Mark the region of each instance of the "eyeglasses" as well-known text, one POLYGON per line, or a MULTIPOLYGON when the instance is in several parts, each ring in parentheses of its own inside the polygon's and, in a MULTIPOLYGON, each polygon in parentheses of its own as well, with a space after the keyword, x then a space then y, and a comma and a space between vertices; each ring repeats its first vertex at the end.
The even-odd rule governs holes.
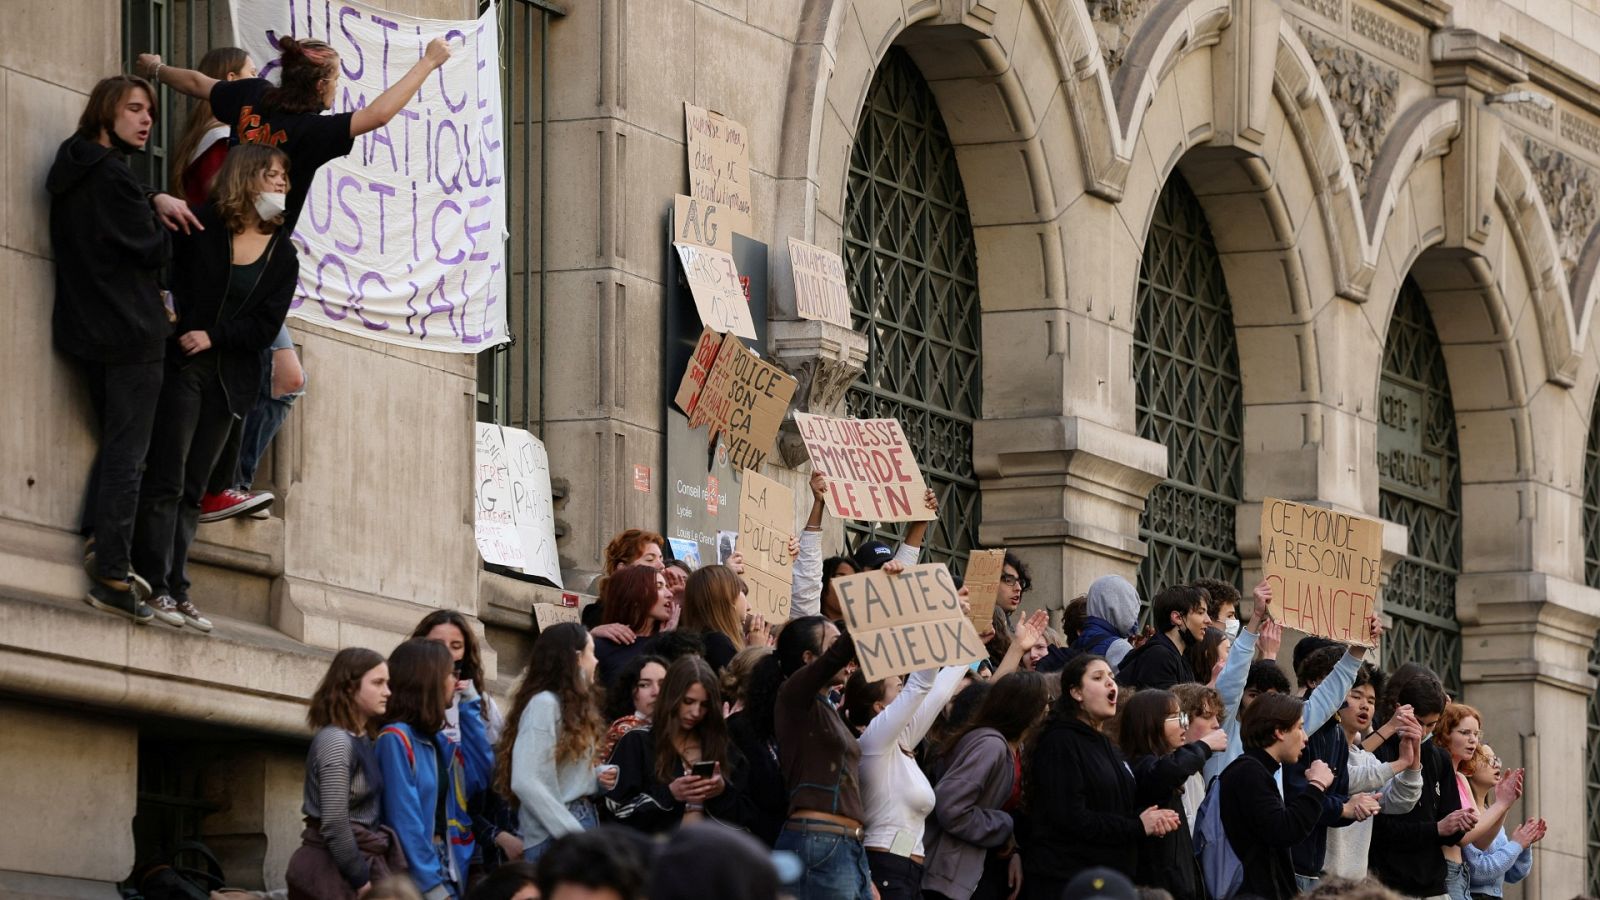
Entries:
POLYGON ((1475 739, 1480 738, 1482 733, 1481 731, 1462 729, 1456 729, 1454 733, 1461 736, 1475 739))
POLYGON ((1180 711, 1181 712, 1166 717, 1166 721, 1170 721, 1177 720, 1180 729, 1187 730, 1190 723, 1190 719, 1187 713, 1180 711))
POLYGON ((1001 583, 1007 586, 1021 586, 1021 592, 1025 593, 1031 588, 1031 584, 1020 576, 1007 574, 1003 574, 1000 579, 1001 583))
POLYGON ((1490 764, 1492 768, 1502 768, 1502 758, 1495 756, 1490 758, 1490 764))

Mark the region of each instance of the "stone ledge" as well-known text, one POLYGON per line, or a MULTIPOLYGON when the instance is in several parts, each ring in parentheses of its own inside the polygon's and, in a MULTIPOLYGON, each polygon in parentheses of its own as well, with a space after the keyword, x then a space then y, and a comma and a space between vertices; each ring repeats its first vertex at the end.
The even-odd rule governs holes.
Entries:
POLYGON ((1147 494, 1166 477, 1167 448, 1163 445, 1079 416, 1011 418, 974 421, 974 468, 988 488, 990 480, 1030 476, 1071 475, 1111 489, 1122 496, 1123 501, 1141 508, 1147 494))
POLYGON ((264 626, 218 617, 210 635, 157 623, 141 626, 93 609, 83 602, 11 595, 0 596, 0 684, 5 692, 35 700, 93 706, 123 714, 174 717, 299 739, 306 738, 305 705, 332 655, 301 645, 264 626))
POLYGON ((17 871, 0 870, 0 896, 14 900, 96 900, 118 900, 121 896, 114 883, 75 878, 58 877, 17 871))

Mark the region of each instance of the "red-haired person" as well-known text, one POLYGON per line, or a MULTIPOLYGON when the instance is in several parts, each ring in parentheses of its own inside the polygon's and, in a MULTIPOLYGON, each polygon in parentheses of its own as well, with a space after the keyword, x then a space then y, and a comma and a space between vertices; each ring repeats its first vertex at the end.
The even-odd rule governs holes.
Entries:
POLYGON ((673 595, 660 569, 642 564, 622 568, 608 578, 604 594, 601 626, 596 628, 594 635, 594 651, 598 660, 599 684, 610 684, 625 665, 634 657, 651 652, 652 638, 662 632, 673 614, 673 595), (632 637, 620 638, 608 626, 619 626, 632 637))
POLYGON ((100 448, 89 479, 82 532, 88 539, 83 563, 92 581, 86 602, 145 625, 155 618, 147 604, 151 586, 133 571, 130 557, 144 461, 151 436, 164 373, 164 360, 171 323, 163 299, 159 276, 172 255, 169 235, 160 222, 189 228, 195 219, 182 200, 144 188, 127 165, 127 155, 143 150, 156 121, 157 103, 153 87, 142 78, 115 75, 94 85, 74 133, 61 144, 45 184, 50 197, 49 230, 55 265, 55 292, 52 325, 54 343, 83 373, 99 427, 100 448))
POLYGON ((381 654, 364 648, 347 648, 337 653, 312 697, 306 719, 316 731, 307 755, 303 808, 306 824, 301 845, 290 858, 285 877, 290 900, 353 900, 393 872, 404 870, 404 858, 390 831, 380 827, 382 777, 371 738, 385 712, 390 694, 388 668, 381 654))

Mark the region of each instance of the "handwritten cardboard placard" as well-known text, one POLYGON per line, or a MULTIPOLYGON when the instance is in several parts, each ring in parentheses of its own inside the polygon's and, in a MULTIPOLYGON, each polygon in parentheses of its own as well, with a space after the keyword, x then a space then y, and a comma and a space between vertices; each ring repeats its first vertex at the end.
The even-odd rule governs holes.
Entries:
POLYGON ((789 541, 794 533, 794 493, 788 487, 753 470, 745 470, 741 477, 740 522, 736 549, 743 554, 745 565, 744 579, 749 588, 748 599, 752 610, 762 615, 770 622, 780 622, 789 619, 793 560, 789 553, 789 541))
POLYGON ((843 262, 837 253, 792 237, 788 241, 798 315, 802 318, 824 321, 851 328, 851 307, 843 262))
POLYGON ((854 636, 857 662, 868 682, 929 668, 968 664, 988 656, 970 620, 963 614, 954 581, 944 563, 911 566, 895 576, 878 570, 833 580, 832 584, 842 604, 850 633, 854 636))
POLYGON ((690 196, 722 207, 727 225, 731 230, 748 236, 753 234, 753 215, 748 165, 749 153, 748 132, 742 124, 721 114, 686 102, 684 106, 690 196))
POLYGON ((718 332, 731 333, 754 340, 757 336, 754 320, 732 256, 727 251, 675 241, 674 246, 677 251, 702 324, 718 332))
POLYGON ((549 603, 534 603, 533 608, 533 614, 537 627, 540 632, 556 624, 567 622, 581 623, 581 609, 549 603))
POLYGON ((517 532, 512 497, 510 469, 502 432, 498 425, 476 422, 475 443, 475 538, 482 558, 488 563, 520 568, 527 563, 521 539, 517 532))
MULTIPOLYGON (((712 441, 722 434, 729 461, 737 468, 759 468, 771 450, 789 403, 798 385, 797 380, 747 349, 735 334, 723 335, 717 357, 698 392, 694 392, 685 408, 690 429, 710 425, 712 441)), ((686 393, 681 384, 679 395, 686 393)))
POLYGON ((673 236, 674 241, 731 252, 732 246, 732 230, 725 221, 722 208, 719 204, 683 195, 674 195, 673 236))
POLYGON ((723 335, 708 327, 702 332, 679 387, 674 398, 674 404, 686 414, 690 413, 711 369, 714 365, 720 353, 723 335))
POLYGON ((964 584, 970 594, 968 598, 971 608, 970 619, 980 634, 990 629, 993 624, 993 611, 996 605, 1004 566, 1005 549, 991 549, 970 551, 964 579, 964 584))
POLYGON ((1328 509, 1268 497, 1263 504, 1261 524, 1261 549, 1264 579, 1272 586, 1274 612, 1282 624, 1306 633, 1364 646, 1372 644, 1365 617, 1376 612, 1381 577, 1382 529, 1379 521, 1328 509))
POLYGON ((831 514, 842 519, 879 522, 928 521, 936 517, 924 502, 926 485, 899 421, 891 419, 838 419, 796 412, 794 418, 815 470, 827 478, 826 502, 831 514))
POLYGON ((548 457, 545 447, 540 440, 525 430, 507 427, 501 429, 509 468, 512 507, 517 535, 523 548, 525 563, 519 567, 527 574, 543 578, 558 586, 562 586, 548 457))
MULTIPOLYGON (((507 341, 506 124, 503 119, 497 9, 489 3, 476 21, 415 18, 392 9, 396 4, 345 0, 232 0, 233 42, 261 64, 260 77, 280 81, 278 36, 327 40, 341 57, 332 112, 349 113, 366 106, 414 66, 431 38, 444 37, 453 53, 442 69, 426 78, 390 123, 355 139, 355 149, 320 166, 305 187, 310 190, 292 236, 299 251, 299 274, 290 313, 297 318, 373 340, 430 350, 476 353, 507 341)), ((238 122, 228 122, 244 142, 277 143, 284 134, 260 128, 260 117, 246 105, 238 122)))

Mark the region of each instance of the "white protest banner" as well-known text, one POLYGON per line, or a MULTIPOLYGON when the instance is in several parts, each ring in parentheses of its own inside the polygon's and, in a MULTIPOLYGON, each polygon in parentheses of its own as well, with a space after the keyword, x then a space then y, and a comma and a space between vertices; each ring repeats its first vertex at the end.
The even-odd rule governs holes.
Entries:
POLYGON ((839 419, 796 412, 794 418, 815 470, 828 478, 826 500, 829 510, 836 518, 874 522, 927 521, 936 517, 923 501, 927 487, 900 423, 893 419, 839 419))
POLYGON ((526 562, 520 567, 527 574, 547 579, 558 587, 562 586, 560 563, 557 548, 548 455, 542 442, 525 430, 506 427, 502 431, 509 468, 512 506, 517 534, 522 545, 526 562))
POLYGON ((300 255, 300 274, 291 313, 298 318, 384 342, 432 350, 474 353, 507 341, 504 150, 496 7, 492 3, 477 21, 423 19, 391 12, 358 0, 232 0, 235 42, 262 65, 262 76, 277 80, 277 34, 328 41, 341 58, 334 113, 364 108, 415 64, 429 40, 443 36, 453 54, 389 124, 357 138, 353 152, 318 169, 293 236, 300 255))
POLYGON ((744 555, 745 569, 743 577, 750 589, 748 599, 752 610, 774 623, 787 621, 790 611, 793 559, 789 553, 789 540, 794 534, 794 493, 788 487, 747 468, 741 475, 740 521, 737 548, 744 555))
POLYGON ((749 236, 753 234, 751 196, 748 163, 749 153, 748 132, 742 124, 721 114, 685 102, 686 148, 690 188, 689 196, 721 206, 728 229, 749 236))
POLYGON ((475 538, 484 561, 494 564, 520 568, 526 564, 522 541, 517 531, 512 500, 510 471, 501 428, 493 424, 480 422, 476 424, 475 445, 475 538))
POLYGON ((849 295, 842 259, 837 253, 791 237, 788 242, 794 281, 797 313, 801 318, 825 321, 848 328, 852 327, 849 295))
POLYGON ((702 325, 720 333, 730 333, 754 340, 757 334, 749 302, 732 256, 726 251, 677 241, 675 245, 702 325))
POLYGON ((1272 587, 1274 616, 1285 626, 1333 640, 1367 646, 1374 643, 1365 618, 1375 613, 1381 581, 1382 527, 1378 521, 1325 508, 1271 498, 1264 499, 1261 523, 1261 554, 1264 579, 1272 587))
POLYGON ((940 563, 913 566, 896 575, 875 571, 836 579, 831 583, 843 607, 850 634, 854 637, 856 657, 864 677, 869 682, 928 668, 968 664, 988 656, 971 622, 962 612, 958 591, 946 566, 940 563))

